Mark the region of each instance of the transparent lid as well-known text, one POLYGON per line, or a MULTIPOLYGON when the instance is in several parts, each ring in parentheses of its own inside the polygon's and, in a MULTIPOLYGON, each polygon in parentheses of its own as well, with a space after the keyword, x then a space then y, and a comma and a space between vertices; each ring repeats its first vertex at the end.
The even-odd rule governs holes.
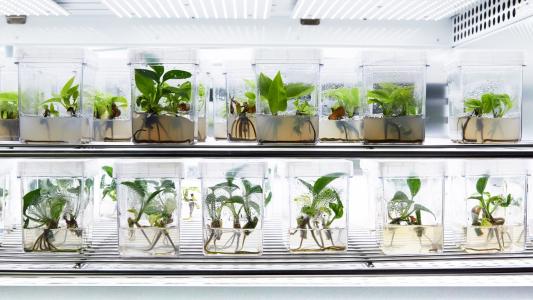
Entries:
POLYGON ((130 63, 153 64, 175 63, 182 64, 198 64, 196 51, 193 49, 186 49, 164 48, 140 48, 136 49, 130 49, 128 53, 130 63))
POLYGON ((470 50, 455 50, 452 56, 451 67, 464 66, 522 66, 525 64, 524 51, 519 51, 493 50, 488 51, 470 50))
POLYGON ((18 175, 24 177, 81 177, 86 175, 85 161, 81 160, 63 159, 50 160, 36 159, 28 159, 18 163, 18 175))
POLYGON ((321 73, 356 73, 359 68, 361 64, 361 58, 328 58, 322 60, 322 64, 321 73))
POLYGON ((301 64, 305 63, 314 64, 319 64, 321 61, 321 52, 319 49, 309 48, 260 48, 255 50, 254 57, 254 62, 259 64, 264 63, 294 63, 301 64))
POLYGON ((115 163, 115 176, 118 178, 179 178, 183 177, 183 167, 182 163, 174 160, 152 160, 148 161, 132 160, 126 160, 115 163))
POLYGON ((61 48, 47 47, 24 47, 18 48, 15 49, 15 62, 39 62, 74 63, 82 63, 95 60, 90 51, 80 48, 73 48, 65 47, 61 48))
POLYGON ((224 62, 224 72, 229 73, 237 72, 240 73, 253 72, 252 64, 251 61, 247 60, 228 60, 224 62))
POLYGON ((225 178, 229 172, 237 172, 235 177, 242 178, 265 178, 266 167, 265 162, 257 160, 219 160, 213 159, 211 160, 205 160, 200 163, 201 174, 203 178, 225 178))
POLYGON ((522 159, 470 159, 468 160, 463 160, 461 163, 461 175, 468 176, 481 176, 485 175, 504 176, 514 176, 527 175, 528 171, 528 164, 522 159))
POLYGON ((364 51, 362 54, 362 64, 365 66, 427 66, 427 59, 426 52, 422 51, 410 50, 390 50, 388 51, 364 51))
POLYGON ((347 176, 352 176, 354 167, 353 162, 348 160, 324 160, 320 159, 310 160, 305 159, 299 160, 289 161, 286 166, 286 175, 289 177, 318 177, 327 175, 333 173, 343 173, 347 176))
MULTIPOLYGON (((388 161, 381 161, 376 163, 375 169, 378 177, 409 177, 413 176, 424 177, 440 177, 445 175, 445 165, 443 161, 435 160, 390 160, 388 161)), ((371 171, 372 167, 369 168, 371 171)))

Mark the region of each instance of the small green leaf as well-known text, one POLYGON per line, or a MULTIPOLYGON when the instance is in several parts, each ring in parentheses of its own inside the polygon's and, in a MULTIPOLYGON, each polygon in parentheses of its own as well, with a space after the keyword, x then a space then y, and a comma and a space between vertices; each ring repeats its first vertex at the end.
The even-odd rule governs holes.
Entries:
POLYGON ((167 72, 166 72, 163 77, 163 82, 174 79, 186 79, 191 77, 192 75, 191 73, 186 71, 180 70, 171 70, 167 72))
POLYGON ((338 178, 346 175, 345 173, 335 172, 337 173, 332 173, 321 177, 315 181, 314 185, 312 190, 314 195, 318 195, 323 189, 333 181, 338 178))
POLYGON ((287 98, 291 99, 310 95, 314 90, 315 89, 313 85, 306 84, 302 83, 290 83, 285 86, 286 94, 287 98))
POLYGON ((394 195, 392 199, 390 201, 407 202, 412 202, 409 198, 405 193, 401 191, 397 191, 394 195))
POLYGON ((287 97, 283 82, 281 76, 280 72, 278 71, 271 84, 267 95, 271 115, 276 115, 279 111, 284 112, 287 108, 287 97))
POLYGON ((479 194, 483 194, 483 193, 485 190, 488 180, 489 177, 488 176, 484 176, 484 177, 479 178, 476 184, 476 189, 479 194))
MULTIPOLYGON (((424 206, 419 204, 414 204, 414 206, 413 207, 415 211, 424 211, 430 213, 435 219, 436 217, 433 212, 424 206)), ((423 224, 418 224, 421 225, 423 224)))
POLYGON ((160 65, 149 65, 149 66, 156 74, 158 79, 159 78, 164 74, 164 66, 160 65))
POLYGON ((421 185, 421 180, 417 177, 411 177, 407 179, 407 183, 411 194, 411 198, 413 198, 416 196, 420 189, 421 185))
POLYGON ((113 176, 113 168, 110 166, 103 166, 102 169, 104 170, 108 177, 109 176, 111 179, 113 176))

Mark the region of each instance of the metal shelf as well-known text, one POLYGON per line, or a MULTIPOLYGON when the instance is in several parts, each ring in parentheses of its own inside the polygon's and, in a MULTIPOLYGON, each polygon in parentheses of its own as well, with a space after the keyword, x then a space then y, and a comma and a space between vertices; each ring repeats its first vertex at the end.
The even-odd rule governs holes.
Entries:
POLYGON ((96 224, 92 240, 87 250, 83 254, 39 253, 23 253, 20 242, 21 232, 18 230, 8 233, 0 250, 0 276, 10 275, 23 276, 124 276, 213 276, 218 277, 241 276, 314 276, 375 275, 438 275, 523 274, 533 272, 533 244, 528 242, 525 252, 501 254, 465 254, 453 244, 446 244, 442 254, 419 256, 387 256, 381 253, 371 232, 360 230, 352 231, 349 237, 348 249, 344 254, 325 253, 300 255, 288 253, 279 226, 279 220, 265 220, 264 237, 264 252, 262 256, 252 257, 203 256, 202 251, 201 222, 197 220, 182 223, 180 247, 180 254, 174 258, 130 258, 120 257, 118 253, 116 220, 99 220, 96 224))
POLYGON ((407 144, 395 145, 374 145, 334 143, 311 145, 261 145, 241 143, 216 142, 202 143, 181 146, 158 144, 135 145, 131 143, 95 143, 79 145, 41 144, 0 143, 0 157, 9 157, 30 158, 39 157, 62 158, 98 158, 102 157, 115 158, 165 157, 196 158, 214 157, 219 158, 234 157, 249 158, 253 157, 262 158, 494 158, 533 158, 533 142, 525 142, 514 144, 486 144, 482 145, 466 144, 454 144, 446 140, 432 139, 421 145, 411 145, 407 144))

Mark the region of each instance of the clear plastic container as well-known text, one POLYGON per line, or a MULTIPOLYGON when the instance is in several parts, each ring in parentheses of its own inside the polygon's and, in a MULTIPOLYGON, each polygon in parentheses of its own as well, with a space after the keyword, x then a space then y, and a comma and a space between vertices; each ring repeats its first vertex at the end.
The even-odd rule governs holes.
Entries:
MULTIPOLYGON (((442 252, 443 246, 443 210, 445 190, 444 164, 438 161, 416 160, 418 161, 380 161, 374 169, 378 171, 376 194, 378 205, 376 206, 378 243, 383 252, 390 255, 407 254, 433 254, 442 252)), ((371 172, 372 177, 377 176, 371 172)))
POLYGON ((227 140, 227 124, 228 112, 226 104, 227 93, 225 83, 224 76, 222 72, 218 72, 218 69, 210 73, 212 85, 213 100, 213 122, 214 136, 216 140, 227 140))
POLYGON ((378 52, 367 52, 363 54, 363 82, 365 90, 367 107, 364 120, 364 143, 422 143, 425 138, 425 111, 426 89, 426 60, 425 53, 416 51, 378 52))
POLYGON ((97 209, 96 214, 98 218, 109 219, 113 219, 117 217, 117 183, 114 175, 115 171, 113 162, 107 162, 95 165, 98 169, 94 172, 96 188, 95 205, 97 209))
POLYGON ((203 219, 204 255, 261 255, 263 250, 263 219, 265 166, 263 162, 255 161, 233 160, 219 161, 214 160, 201 162, 203 205, 203 219))
POLYGON ((127 62, 115 59, 100 59, 98 62, 98 69, 96 79, 95 88, 87 91, 87 97, 93 107, 93 133, 95 141, 131 141, 132 129, 130 105, 130 99, 131 95, 130 76, 127 62))
POLYGON ((522 132, 521 113, 523 70, 524 58, 522 52, 496 51, 460 51, 455 54, 454 62, 448 78, 449 116, 449 133, 452 140, 459 143, 511 143, 520 141, 522 132))
POLYGON ((10 183, 10 175, 8 169, 3 168, 0 172, 0 246, 3 242, 5 233, 12 230, 11 223, 10 225, 8 220, 10 211, 10 206, 9 208, 10 203, 8 203, 9 195, 12 193, 10 183))
POLYGON ((347 250, 348 242, 348 219, 349 179, 352 174, 352 162, 344 160, 302 160, 287 162, 287 170, 289 189, 289 221, 288 240, 289 252, 296 253, 343 252, 347 250))
POLYGON ((257 138, 259 143, 300 143, 313 144, 317 142, 319 135, 318 109, 320 68, 320 50, 292 48, 290 49, 258 49, 255 54, 255 71, 257 86, 257 94, 259 101, 256 101, 257 109, 256 117, 257 127, 257 138))
POLYGON ((88 52, 75 48, 18 48, 16 53, 19 75, 19 102, 20 124, 20 141, 30 143, 38 142, 55 143, 68 143, 73 144, 90 142, 92 135, 92 109, 84 104, 85 98, 84 89, 90 79, 95 77, 88 74, 94 70, 88 66, 88 52))
POLYGON ((246 61, 231 61, 227 63, 225 76, 226 82, 226 111, 228 112, 227 121, 227 128, 228 140, 233 141, 237 141, 252 142, 257 140, 257 126, 255 117, 256 109, 256 93, 257 89, 254 72, 251 63, 246 61))
POLYGON ((19 119, 18 96, 17 87, 9 83, 16 82, 16 73, 10 72, 8 74, 7 66, 3 66, 0 61, 0 141, 19 141, 19 119))
POLYGON ((324 65, 321 71, 321 94, 320 117, 320 132, 319 136, 321 142, 353 142, 362 141, 363 135, 363 121, 365 105, 362 102, 362 92, 361 69, 355 60, 347 59, 331 59, 324 62, 324 65))
POLYGON ((526 228, 526 209, 527 174, 522 160, 492 160, 471 160, 463 163, 461 176, 453 176, 451 185, 454 207, 458 208, 452 215, 455 235, 459 246, 467 252, 474 253, 515 252, 525 250, 526 228))
POLYGON ((180 229, 180 207, 181 201, 180 182, 182 175, 182 164, 171 160, 163 161, 164 160, 140 161, 120 161, 115 164, 115 173, 117 184, 117 192, 119 223, 119 251, 121 256, 176 256, 179 251, 180 229))
POLYGON ((134 143, 165 143, 169 144, 184 143, 190 144, 195 142, 197 127, 197 87, 196 83, 197 71, 196 52, 191 50, 153 49, 131 49, 129 54, 130 58, 132 85, 132 131, 134 143))
POLYGON ((201 72, 199 76, 199 82, 197 92, 198 106, 197 104, 198 124, 198 129, 197 136, 198 134, 197 140, 200 142, 205 142, 207 137, 207 127, 208 123, 207 118, 207 102, 209 101, 210 91, 211 86, 209 76, 205 72, 201 72))
POLYGON ((90 240, 92 228, 93 192, 94 180, 86 175, 84 161, 68 160, 27 160, 19 163, 18 168, 21 190, 23 247, 25 252, 80 252, 85 249, 90 240))

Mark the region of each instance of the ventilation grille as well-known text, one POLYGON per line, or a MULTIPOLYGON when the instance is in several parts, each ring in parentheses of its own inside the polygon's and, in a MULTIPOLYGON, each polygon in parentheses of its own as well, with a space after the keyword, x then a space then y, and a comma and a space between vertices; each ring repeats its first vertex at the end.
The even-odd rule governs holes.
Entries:
POLYGON ((454 39, 454 43, 457 43, 472 39, 478 36, 495 30, 515 21, 520 15, 520 9, 525 5, 529 5, 528 0, 486 0, 470 6, 452 18, 453 22, 454 39))

